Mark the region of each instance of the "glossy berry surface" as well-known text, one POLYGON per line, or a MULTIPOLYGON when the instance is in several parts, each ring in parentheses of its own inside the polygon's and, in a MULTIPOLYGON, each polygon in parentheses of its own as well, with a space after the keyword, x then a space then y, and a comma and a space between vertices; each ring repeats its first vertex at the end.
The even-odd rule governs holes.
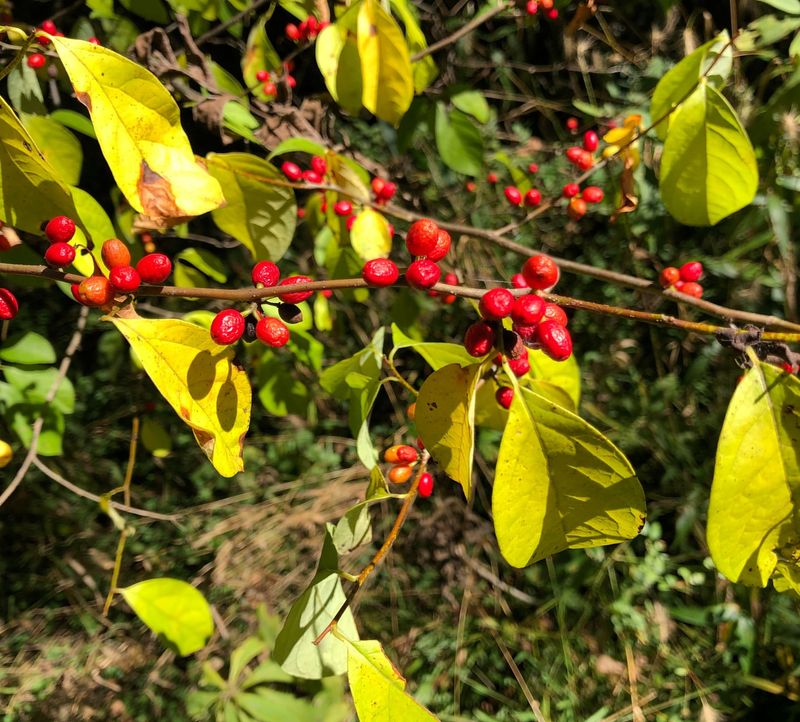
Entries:
POLYGON ((397 186, 394 182, 386 181, 383 186, 379 195, 380 200, 384 201, 388 201, 392 199, 395 194, 397 190, 397 186))
POLYGON ((427 256, 436 248, 440 228, 433 220, 427 219, 422 219, 413 223, 410 227, 406 235, 406 246, 410 254, 416 257, 423 256, 427 256))
POLYGON ((562 196, 568 199, 577 196, 580 191, 579 185, 576 183, 569 183, 564 185, 562 191, 562 196))
POLYGON ((325 176, 327 172, 327 163, 325 159, 321 156, 312 156, 310 164, 312 170, 321 176, 325 176))
POLYGON ((538 296, 534 294, 529 294, 516 298, 511 311, 511 316, 514 323, 523 326, 532 326, 539 322, 542 318, 545 310, 545 302, 538 296))
POLYGON ((277 85, 272 81, 268 81, 263 84, 262 89, 263 93, 267 96, 274 97, 277 93, 277 85))
POLYGON ((539 324, 537 333, 540 346, 542 351, 551 358, 557 361, 565 361, 572 353, 572 341, 569 332, 564 326, 553 320, 545 320, 539 324))
POLYGON ((85 279, 79 284, 77 294, 81 303, 88 306, 96 307, 105 306, 113 301, 114 292, 109 280, 106 277, 93 275, 85 279))
POLYGON ((517 273, 512 276, 511 279, 512 286, 515 288, 529 288, 528 284, 524 277, 521 273, 517 273))
POLYGON ((259 340, 270 347, 277 348, 284 346, 290 340, 290 331, 283 321, 277 318, 264 316, 260 319, 256 326, 256 335, 259 340))
POLYGON ((680 280, 680 273, 678 269, 674 267, 666 267, 661 272, 659 278, 659 282, 662 287, 667 288, 672 286, 680 280))
POLYGON ((136 269, 140 275, 142 283, 151 284, 162 284, 168 277, 172 271, 172 263, 166 255, 158 253, 152 253, 146 255, 139 260, 136 265, 136 269))
POLYGON ((256 80, 259 82, 264 83, 269 80, 270 76, 269 71, 263 69, 256 72, 256 80))
POLYGON ((515 300, 514 296, 509 290, 502 288, 496 288, 488 291, 481 297, 479 304, 479 311, 482 317, 488 320, 500 320, 510 315, 514 306, 515 300))
POLYGON ((63 242, 67 242, 71 240, 75 234, 76 226, 73 220, 66 216, 57 216, 49 220, 45 227, 45 234, 48 240, 52 243, 63 242))
POLYGON ((131 263, 131 254, 126 244, 122 241, 115 238, 105 240, 101 248, 101 255, 103 262, 107 268, 112 269, 118 266, 129 266, 131 263))
POLYGON ((43 67, 46 63, 46 59, 44 55, 40 53, 33 53, 28 56, 26 62, 28 66, 33 69, 38 69, 43 67))
POLYGON ((458 277, 455 273, 449 272, 443 278, 443 282, 446 284, 456 286, 454 285, 459 285, 460 282, 458 277))
POLYGON ((303 173, 300 167, 296 164, 287 160, 281 165, 281 169, 287 179, 293 182, 299 181, 302 177, 303 173))
POLYGON ((440 229, 437 235, 436 242, 434 246, 427 255, 428 259, 435 262, 441 260, 446 256, 450 249, 452 241, 450 234, 447 231, 440 229))
POLYGON ((472 324, 466 331, 464 342, 465 348, 470 355, 474 357, 481 357, 487 355, 494 348, 495 334, 493 327, 484 321, 479 321, 472 324))
MULTIPOLYGON (((313 295, 313 291, 296 291, 281 294, 279 298, 283 303, 297 304, 304 301, 313 295)), ((278 284, 281 286, 302 283, 306 283, 312 280, 310 277, 301 275, 287 277, 278 284)))
POLYGON ((323 180, 322 176, 313 170, 307 170, 302 172, 302 179, 309 183, 316 184, 320 184, 323 180))
POLYGON ((302 35, 298 27, 295 24, 291 23, 286 25, 285 30, 285 35, 287 39, 293 42, 297 42, 301 39, 302 35))
POLYGON ((553 320, 566 327, 568 324, 568 316, 562 307, 554 303, 545 303, 543 318, 542 320, 553 320))
POLYGON ((18 301, 12 292, 4 288, 0 288, 0 320, 11 320, 17 315, 19 307, 18 301))
POLYGON ((210 335, 214 342, 220 345, 229 345, 238 341, 243 335, 245 328, 245 317, 236 309, 228 308, 217 313, 210 326, 210 335))
POLYGON ((380 258, 367 261, 362 268, 362 279, 371 286, 382 287, 390 286, 397 282, 399 275, 399 270, 396 264, 388 259, 380 258))
POLYGON ((681 289, 681 293, 697 298, 701 298, 703 293, 703 288, 699 283, 692 281, 685 282, 681 289))
POLYGON ((571 198, 568 207, 568 214, 572 219, 577 221, 585 215, 587 211, 587 202, 578 196, 571 198))
POLYGON ((582 151, 576 163, 577 167, 581 170, 585 171, 593 167, 595 161, 593 155, 587 151, 582 151))
POLYGON ((343 200, 337 202, 334 206, 334 213, 338 216, 343 217, 347 217, 351 215, 353 211, 352 203, 349 201, 343 200))
POLYGON ((596 132, 592 130, 589 130, 584 133, 583 140, 583 148, 587 151, 593 153, 598 149, 599 145, 599 138, 596 132))
POLYGON ((278 266, 274 263, 270 261, 262 261, 255 264, 251 271, 251 278, 254 286, 260 285, 264 287, 271 287, 277 285, 280 279, 280 271, 278 266))
POLYGON ((398 484, 403 484, 408 482, 413 473, 412 467, 407 465, 398 465, 400 466, 395 466, 388 472, 388 479, 391 483, 398 484))
POLYGON ((567 158, 572 164, 577 164, 583 152, 582 148, 578 146, 573 146, 568 148, 565 152, 567 158))
POLYGON ((380 197, 381 194, 386 183, 387 182, 383 179, 377 176, 372 179, 371 183, 371 187, 373 192, 376 197, 380 197))
POLYGON ((430 497, 432 495, 434 488, 434 481, 433 476, 429 473, 425 472, 420 477, 418 485, 418 492, 421 497, 426 498, 430 497))
POLYGON ((514 391, 512 387, 502 386, 496 391, 495 398, 499 405, 505 409, 509 409, 514 397, 514 391))
POLYGON ((441 274, 441 270, 439 266, 431 260, 425 259, 416 260, 410 264, 406 271, 405 276, 407 283, 411 286, 418 289, 428 289, 435 285, 440 280, 441 274))
POLYGON ((41 22, 40 29, 47 33, 52 35, 57 32, 57 27, 51 18, 41 22))
POLYGON ((76 254, 74 247, 66 243, 58 242, 50 245, 45 252, 44 258, 48 265, 58 268, 64 268, 73 262, 76 254))
POLYGON ((571 117, 566 120, 565 125, 568 130, 572 132, 576 132, 579 126, 579 122, 578 119, 574 117, 571 117))
POLYGON ((703 267, 701 263, 697 261, 691 261, 684 264, 679 268, 680 280, 687 282, 695 282, 701 279, 703 274, 703 267))
POLYGON ((533 207, 537 206, 541 203, 542 197, 541 192, 537 189, 529 189, 526 193, 524 197, 524 201, 525 205, 529 207, 533 207))
POLYGON ((504 194, 507 200, 513 205, 520 205, 522 201, 522 195, 518 188, 514 186, 507 186, 504 190, 504 194))
POLYGON ((529 0, 526 4, 526 11, 528 15, 533 15, 537 14, 539 7, 537 0, 529 0))
POLYGON ((604 193, 602 189, 596 186, 588 186, 581 192, 581 198, 588 203, 600 203, 604 197, 604 193))
POLYGON ((130 266, 116 266, 109 272, 109 281, 116 291, 123 293, 133 293, 141 286, 141 279, 139 274, 136 269, 130 266))
POLYGON ((517 377, 521 377, 527 374, 530 370, 530 363, 527 355, 516 359, 510 358, 508 360, 508 364, 512 371, 517 377))
POLYGON ((523 266, 522 270, 522 274, 528 286, 535 290, 541 290, 552 288, 558 282, 560 273, 558 267, 554 261, 547 256, 541 255, 535 255, 528 259, 523 266))

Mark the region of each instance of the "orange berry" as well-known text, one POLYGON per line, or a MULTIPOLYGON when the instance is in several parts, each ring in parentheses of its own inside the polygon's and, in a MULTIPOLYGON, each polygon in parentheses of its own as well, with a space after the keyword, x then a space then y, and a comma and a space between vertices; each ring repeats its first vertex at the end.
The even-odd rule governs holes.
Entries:
POLYGON ((395 466, 388 472, 388 480, 393 483, 398 484, 404 484, 408 482, 413 473, 412 467, 405 465, 401 465, 399 466, 395 466))

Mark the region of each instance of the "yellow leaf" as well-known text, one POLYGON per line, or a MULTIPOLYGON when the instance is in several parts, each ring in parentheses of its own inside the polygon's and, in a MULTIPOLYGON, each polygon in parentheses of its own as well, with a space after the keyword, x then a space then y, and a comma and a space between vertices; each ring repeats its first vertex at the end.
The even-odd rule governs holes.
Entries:
POLYGON ((387 258, 391 251, 392 245, 388 222, 381 214, 367 207, 359 213, 350 231, 351 244, 356 253, 365 261, 377 258, 387 258))
POLYGON ((357 43, 361 60, 363 89, 362 98, 363 105, 377 117, 397 126, 413 100, 414 83, 409 50, 402 32, 395 20, 382 7, 379 0, 364 0, 359 11, 357 29, 357 43))
POLYGON ((347 112, 355 116, 361 108, 362 96, 361 63, 355 38, 342 23, 341 20, 325 28, 319 35, 316 42, 316 56, 317 62, 331 96, 347 112))
POLYGON ((233 363, 234 351, 229 347, 221 347, 213 342, 207 331, 191 323, 172 319, 111 318, 112 322, 131 344, 144 369, 160 392, 182 419, 191 427, 200 446, 221 475, 229 477, 243 470, 242 449, 244 438, 249 425, 251 406, 251 388, 245 373, 233 363))
POLYGON ((167 225, 210 211, 222 205, 224 198, 219 184, 195 158, 188 139, 180 124, 179 109, 169 92, 149 70, 108 49, 80 40, 52 36, 52 42, 73 85, 77 99, 88 108, 101 149, 121 190, 132 207, 159 223, 167 225))

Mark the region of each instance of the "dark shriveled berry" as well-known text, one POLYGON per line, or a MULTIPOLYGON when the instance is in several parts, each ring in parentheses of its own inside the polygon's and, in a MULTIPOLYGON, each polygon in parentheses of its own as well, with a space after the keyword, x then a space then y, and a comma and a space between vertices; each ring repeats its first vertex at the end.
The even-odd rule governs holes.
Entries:
POLYGON ((292 324, 302 323, 303 318, 303 314, 301 309, 297 305, 282 303, 278 307, 278 313, 280 317, 285 323, 292 324))

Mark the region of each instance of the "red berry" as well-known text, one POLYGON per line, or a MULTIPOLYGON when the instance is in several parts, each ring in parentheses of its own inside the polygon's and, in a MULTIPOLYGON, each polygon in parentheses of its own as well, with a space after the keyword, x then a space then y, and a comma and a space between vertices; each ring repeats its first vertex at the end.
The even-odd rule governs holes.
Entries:
POLYGON ((276 84, 272 81, 268 81, 263 84, 262 90, 264 94, 268 96, 273 97, 277 94, 277 88, 276 84))
POLYGON ((473 181, 467 181, 465 185, 466 192, 473 193, 476 191, 476 183, 473 181))
POLYGON ((405 275, 406 280, 409 285, 415 288, 424 290, 430 288, 440 280, 441 274, 441 270, 439 266, 431 260, 425 259, 419 259, 411 263, 407 269, 405 275))
POLYGON ((530 347, 534 346, 538 347, 537 336, 537 325, 525 326, 527 325, 521 325, 514 323, 512 329, 517 334, 524 344, 530 347))
POLYGON ((293 89, 297 86, 297 82, 295 77, 291 75, 287 75, 286 78, 286 82, 289 87, 289 88, 293 89))
POLYGON ((386 201, 390 200, 395 194, 397 190, 397 185, 390 181, 385 181, 379 196, 382 201, 386 201))
POLYGON ((334 213, 341 217, 347 217, 352 215, 353 209, 351 201, 342 200, 337 202, 334 206, 334 213))
POLYGON ((140 275, 142 283, 160 285, 167 279, 172 270, 172 264, 170 260, 166 255, 158 253, 152 253, 146 255, 140 259, 136 265, 136 269, 140 275))
POLYGON ((50 245, 46 250, 44 258, 49 265, 58 268, 63 268, 72 263, 76 255, 74 247, 67 243, 57 242, 50 245))
POLYGON ((327 164, 326 159, 320 156, 316 155, 311 158, 310 166, 312 170, 317 173, 321 176, 325 176, 327 172, 327 164))
POLYGON ((560 273, 558 267, 554 261, 547 256, 541 255, 536 255, 529 258, 522 267, 522 274, 528 286, 535 290, 542 290, 552 288, 558 282, 560 273))
POLYGON ((539 7, 537 0, 529 0, 526 4, 526 10, 527 14, 532 15, 537 14, 539 7))
POLYGON ((57 216, 49 220, 45 227, 44 231, 46 236, 51 243, 62 242, 68 242, 73 238, 76 228, 74 221, 67 217, 63 216, 57 216))
POLYGON ((692 281, 688 281, 690 282, 685 282, 681 290, 682 293, 696 298, 701 298, 703 293, 703 288, 699 283, 692 281))
POLYGON ((38 69, 43 67, 46 63, 46 59, 44 55, 40 53, 33 53, 28 56, 26 61, 28 66, 33 69, 38 69))
POLYGON ((251 272, 251 278, 254 286, 272 287, 278 284, 280 277, 280 271, 277 265, 270 261, 261 261, 254 265, 251 272))
POLYGON ((539 171, 539 167, 537 163, 533 162, 531 162, 528 166, 528 171, 533 174, 537 173, 539 171))
POLYGON ((596 186, 588 186, 581 192, 581 198, 588 203, 600 203, 604 197, 604 193, 602 189, 596 186))
MULTIPOLYGON (((297 291, 293 292, 289 292, 279 295, 279 300, 285 303, 296 304, 303 302, 313 294, 313 291, 297 291)), ((291 276, 286 278, 279 283, 280 286, 311 282, 312 278, 301 275, 296 276, 291 276)))
POLYGON ((514 186, 507 186, 504 190, 505 197, 511 204, 517 206, 521 204, 522 200, 522 195, 518 188, 514 186))
POLYGON ((495 338, 495 332, 492 326, 484 321, 479 321, 472 324, 467 330, 465 335, 464 344, 465 348, 470 355, 474 357, 481 357, 486 355, 491 352, 494 346, 495 338))
POLYGON ((138 272, 132 266, 116 266, 110 270, 109 279, 115 290, 124 293, 134 293, 141 286, 141 278, 138 272))
POLYGON ((568 183, 563 187, 562 192, 562 196, 569 199, 577 196, 580 191, 580 186, 576 183, 568 183))
POLYGON ((83 280, 79 285, 77 294, 81 302, 85 305, 95 307, 105 306, 111 303, 114 298, 114 292, 109 280, 104 276, 93 275, 83 280))
POLYGON ((259 82, 264 83, 270 79, 270 75, 269 71, 263 69, 256 72, 256 80, 259 82))
POLYGON ((406 236, 406 245, 408 250, 411 255, 417 257, 422 256, 426 257, 436 248, 440 229, 434 221, 429 219, 422 219, 413 223, 409 229, 406 236))
POLYGON ((587 211, 587 203, 581 197, 574 197, 570 199, 567 211, 570 218, 576 221, 583 217, 587 211))
POLYGON ((544 314, 545 308, 545 302, 537 294, 529 294, 516 298, 511 312, 511 316, 514 323, 523 326, 532 326, 539 322, 544 314))
POLYGON ((696 261, 688 262, 682 265, 679 270, 681 280, 685 282, 695 282, 701 279, 703 274, 703 267, 701 263, 696 261))
POLYGON ((73 297, 77 302, 82 303, 83 302, 79 295, 79 284, 75 283, 70 285, 70 289, 73 297))
POLYGON ((383 179, 377 176, 372 179, 371 183, 371 187, 375 196, 380 197, 383 189, 386 183, 387 182, 383 179))
POLYGON ((574 133, 578 129, 579 123, 578 119, 574 117, 571 117, 566 120, 565 126, 569 131, 574 133))
POLYGON ((100 40, 96 36, 92 36, 87 39, 87 42, 91 43, 91 44, 99 46, 102 44, 100 40))
POLYGON ((40 29, 49 34, 54 35, 57 31, 57 27, 51 19, 47 19, 40 24, 40 29))
POLYGON ((0 252, 4 252, 10 250, 12 246, 11 242, 7 236, 0 232, 0 252))
POLYGON ((286 161, 281 166, 281 170, 290 182, 296 182, 301 179, 303 173, 298 165, 290 161, 286 161))
POLYGON ((362 277, 370 286, 383 287, 390 286, 397 282, 399 275, 399 271, 397 266, 392 260, 381 258, 366 261, 362 269, 362 277))
POLYGON ((595 152, 599 146, 599 138, 596 132, 592 130, 589 130, 584 133, 583 140, 583 148, 587 151, 591 153, 595 152))
POLYGON ((497 288, 487 291, 481 298, 479 304, 479 311, 482 317, 488 320, 500 320, 510 315, 515 303, 515 298, 509 290, 502 288, 497 288))
POLYGON ((316 17, 312 15, 309 15, 306 21, 309 34, 313 36, 319 31, 319 23, 316 17))
POLYGON ((290 41, 297 42, 300 40, 302 35, 298 27, 294 24, 291 23, 286 25, 285 30, 285 35, 290 41))
POLYGON ((302 220, 305 216, 305 209, 301 207, 297 207, 297 218, 302 220))
POLYGON ((525 206, 532 207, 537 206, 541 203, 542 195, 540 191, 536 189, 531 189, 526 192, 524 199, 525 206))
POLYGON ((333 295, 333 291, 330 289, 322 289, 324 290, 320 291, 321 295, 327 299, 330 299, 333 295))
POLYGON ((515 359, 510 357, 508 360, 508 364, 515 376, 521 377, 527 374, 530 370, 530 363, 527 354, 527 349, 525 349, 526 355, 520 357, 515 359))
POLYGON ((424 450, 425 448, 424 442, 422 441, 421 437, 417 437, 416 442, 416 444, 419 450, 424 450))
POLYGON ((683 289, 686 283, 687 282, 681 281, 683 280, 679 280, 674 283, 673 288, 677 291, 682 292, 683 289))
POLYGON ((659 281, 662 287, 667 288, 673 285, 680 280, 680 273, 678 269, 674 267, 665 267, 662 271, 659 277, 659 281))
POLYGON ((290 332, 287 326, 278 318, 264 316, 258 322, 256 326, 256 334, 259 340, 271 347, 278 348, 283 346, 290 340, 290 332))
POLYGON ((584 152, 582 148, 578 146, 573 146, 568 148, 565 152, 567 158, 572 164, 577 164, 583 152, 584 152))
POLYGON ((594 158, 592 154, 587 151, 582 150, 576 164, 579 169, 584 171, 590 169, 594 164, 594 158))
POLYGON ((457 296, 454 294, 445 294, 441 296, 441 302, 445 305, 450 305, 457 300, 457 296))
POLYGON ((512 387, 502 386, 496 392, 495 398, 499 405, 505 409, 509 409, 514 397, 514 391, 512 387))
POLYGON ((497 174, 493 172, 489 172, 491 173, 488 173, 486 179, 488 183, 493 185, 497 183, 499 179, 497 174))
POLYGON ((416 449, 408 445, 398 445, 396 452, 398 461, 408 464, 416 462, 418 459, 419 455, 416 449))
POLYGON ((18 301, 12 292, 4 288, 0 288, 0 320, 11 320, 17 315, 19 307, 18 301))
POLYGON ((427 255, 428 259, 432 261, 438 261, 444 258, 450 250, 451 244, 451 235, 446 231, 440 229, 437 235, 436 243, 433 249, 431 249, 427 255))
POLYGON ((108 270, 118 266, 129 266, 131 262, 131 256, 130 251, 124 242, 115 238, 105 240, 101 248, 101 257, 108 270))
POLYGON ((524 277, 521 273, 517 273, 512 276, 511 279, 512 286, 516 288, 529 288, 528 284, 524 277))
POLYGON ((346 228, 348 232, 351 231, 354 224, 358 216, 354 215, 351 215, 347 218, 346 223, 346 228))
POLYGON ((454 273, 446 273, 443 279, 443 283, 450 285, 459 285, 460 282, 458 276, 454 273))
POLYGON ((554 303, 546 303, 545 306, 543 316, 543 320, 551 320, 555 321, 561 325, 566 327, 568 324, 568 317, 562 307, 554 303))
POLYGON ((551 358, 557 361, 565 361, 572 353, 572 341, 568 330, 562 325, 555 321, 550 320, 546 320, 539 323, 537 333, 539 343, 543 352, 551 358))
POLYGON ((216 315, 211 324, 210 329, 210 335, 214 342, 220 345, 229 345, 238 341, 242 336, 244 332, 246 323, 243 315, 236 309, 229 308, 221 311, 216 315))
POLYGON ((434 480, 432 475, 428 472, 421 474, 417 488, 419 496, 426 498, 430 497, 432 495, 434 488, 434 480))
POLYGON ((558 18, 559 14, 559 12, 557 8, 553 8, 549 10, 548 10, 546 14, 547 18, 551 20, 554 20, 558 18))
POLYGON ((322 184, 323 180, 322 176, 315 171, 311 170, 307 170, 302 173, 302 177, 306 182, 316 184, 322 184))

